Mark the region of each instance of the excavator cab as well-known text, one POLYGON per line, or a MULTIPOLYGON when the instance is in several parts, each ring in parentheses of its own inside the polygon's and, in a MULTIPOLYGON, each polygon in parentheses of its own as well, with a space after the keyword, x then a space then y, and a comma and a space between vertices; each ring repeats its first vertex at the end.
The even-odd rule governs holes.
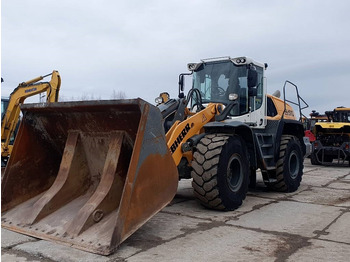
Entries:
POLYGON ((1 97, 1 118, 2 120, 4 116, 8 106, 9 102, 9 98, 1 97))

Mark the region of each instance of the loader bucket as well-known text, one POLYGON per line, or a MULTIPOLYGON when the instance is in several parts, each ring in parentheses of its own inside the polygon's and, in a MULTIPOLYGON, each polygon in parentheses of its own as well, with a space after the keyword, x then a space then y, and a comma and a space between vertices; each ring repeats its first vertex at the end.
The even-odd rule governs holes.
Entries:
POLYGON ((154 106, 140 99, 126 100, 72 102, 28 105, 22 107, 23 117, 9 161, 4 174, 2 186, 2 227, 28 235, 65 244, 83 250, 104 255, 110 254, 116 250, 118 245, 170 202, 176 193, 178 177, 177 169, 166 144, 160 111, 154 106))

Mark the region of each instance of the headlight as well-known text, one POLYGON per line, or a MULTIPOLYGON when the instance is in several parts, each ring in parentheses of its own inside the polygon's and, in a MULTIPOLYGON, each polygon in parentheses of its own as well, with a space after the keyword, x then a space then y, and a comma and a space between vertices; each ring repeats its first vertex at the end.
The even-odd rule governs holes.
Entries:
POLYGON ((237 58, 236 61, 236 63, 240 64, 241 63, 245 63, 246 61, 246 59, 244 58, 237 58))
POLYGON ((162 97, 158 97, 156 98, 155 99, 155 103, 158 105, 163 103, 163 98, 162 97))
POLYGON ((230 101, 234 101, 238 99, 238 94, 234 93, 230 93, 229 95, 229 99, 230 101))
POLYGON ((188 66, 188 70, 190 71, 194 71, 196 69, 197 65, 196 63, 189 63, 188 66))

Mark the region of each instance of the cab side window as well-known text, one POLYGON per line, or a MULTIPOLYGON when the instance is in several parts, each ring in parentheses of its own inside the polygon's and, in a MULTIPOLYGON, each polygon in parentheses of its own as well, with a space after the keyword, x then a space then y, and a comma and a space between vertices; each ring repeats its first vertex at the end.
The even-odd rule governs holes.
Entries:
POLYGON ((273 117, 277 115, 277 110, 271 98, 269 97, 267 97, 267 116, 273 117))

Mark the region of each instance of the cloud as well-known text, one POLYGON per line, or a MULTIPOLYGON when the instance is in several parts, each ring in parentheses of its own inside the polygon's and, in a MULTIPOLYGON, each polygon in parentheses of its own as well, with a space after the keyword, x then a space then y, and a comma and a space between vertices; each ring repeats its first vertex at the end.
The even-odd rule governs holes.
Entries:
POLYGON ((2 76, 5 80, 2 90, 6 96, 18 83, 49 72, 54 69, 59 70, 62 76, 62 84, 61 95, 67 97, 78 97, 84 94, 92 94, 96 97, 109 99, 114 91, 123 91, 128 98, 141 97, 150 102, 162 91, 167 91, 173 96, 177 95, 177 84, 178 74, 186 71, 186 64, 205 58, 231 55, 232 57, 245 55, 269 64, 267 74, 270 93, 281 87, 286 79, 296 82, 307 101, 314 109, 322 111, 339 104, 345 105, 349 99, 346 75, 349 71, 350 54, 348 50, 350 36, 347 32, 350 25, 350 18, 347 13, 350 6, 348 1, 295 1, 208 1, 121 1, 48 1, 38 0, 26 1, 12 0, 2 2, 2 76))

